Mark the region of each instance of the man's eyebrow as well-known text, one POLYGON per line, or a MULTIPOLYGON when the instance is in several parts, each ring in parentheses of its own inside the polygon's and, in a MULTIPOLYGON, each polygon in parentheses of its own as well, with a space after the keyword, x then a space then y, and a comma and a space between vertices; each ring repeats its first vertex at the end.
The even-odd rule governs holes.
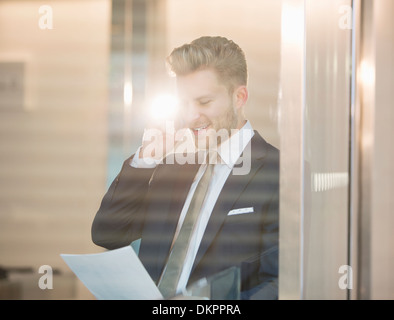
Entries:
MULTIPOLYGON (((214 96, 213 94, 205 94, 207 95, 203 95, 193 98, 193 100, 199 102, 203 100, 211 100, 215 97, 214 96)), ((183 102, 181 101, 188 100, 182 97, 180 97, 180 101, 183 102)))

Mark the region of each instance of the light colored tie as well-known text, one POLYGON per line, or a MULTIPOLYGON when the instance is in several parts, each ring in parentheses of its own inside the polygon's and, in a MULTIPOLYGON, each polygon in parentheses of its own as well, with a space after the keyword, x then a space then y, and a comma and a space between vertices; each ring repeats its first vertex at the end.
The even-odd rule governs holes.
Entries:
POLYGON ((192 199, 188 210, 178 236, 174 243, 164 271, 158 286, 159 289, 165 298, 171 298, 176 294, 176 290, 190 243, 192 232, 197 221, 205 198, 211 177, 213 172, 214 164, 208 164, 206 169, 198 184, 192 199))

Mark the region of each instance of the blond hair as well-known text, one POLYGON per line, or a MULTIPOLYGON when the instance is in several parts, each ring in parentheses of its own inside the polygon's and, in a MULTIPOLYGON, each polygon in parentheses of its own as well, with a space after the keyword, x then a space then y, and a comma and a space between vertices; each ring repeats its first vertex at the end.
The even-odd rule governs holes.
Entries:
POLYGON ((243 51, 236 43, 224 37, 216 37, 204 36, 195 40, 190 43, 174 49, 167 59, 167 64, 171 72, 177 76, 181 76, 186 75, 198 70, 205 69, 211 69, 215 71, 219 80, 227 87, 230 92, 234 90, 236 86, 247 85, 247 81, 248 75, 246 59, 243 51))

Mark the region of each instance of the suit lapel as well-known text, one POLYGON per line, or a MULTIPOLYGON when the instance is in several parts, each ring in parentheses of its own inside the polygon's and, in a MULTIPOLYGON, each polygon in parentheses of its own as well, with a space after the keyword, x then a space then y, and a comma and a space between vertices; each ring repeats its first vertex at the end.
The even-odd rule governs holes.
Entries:
POLYGON ((254 176, 257 170, 263 165, 266 152, 266 143, 256 131, 255 134, 250 142, 251 144, 251 168, 249 173, 244 175, 234 175, 232 171, 224 185, 212 212, 202 240, 193 266, 192 273, 211 244, 222 225, 228 213, 233 207, 234 203, 235 203, 254 176))

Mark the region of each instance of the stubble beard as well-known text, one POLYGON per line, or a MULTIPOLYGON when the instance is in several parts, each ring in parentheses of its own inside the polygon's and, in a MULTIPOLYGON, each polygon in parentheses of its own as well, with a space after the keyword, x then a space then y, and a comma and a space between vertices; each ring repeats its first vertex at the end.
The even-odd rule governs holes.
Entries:
POLYGON ((233 104, 230 104, 226 113, 224 117, 220 118, 219 121, 212 122, 212 128, 208 129, 208 131, 205 138, 196 138, 195 142, 197 149, 204 150, 210 150, 215 149, 220 146, 221 143, 230 138, 232 131, 237 128, 238 120, 238 116, 234 107, 233 104))

